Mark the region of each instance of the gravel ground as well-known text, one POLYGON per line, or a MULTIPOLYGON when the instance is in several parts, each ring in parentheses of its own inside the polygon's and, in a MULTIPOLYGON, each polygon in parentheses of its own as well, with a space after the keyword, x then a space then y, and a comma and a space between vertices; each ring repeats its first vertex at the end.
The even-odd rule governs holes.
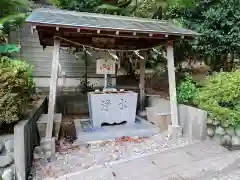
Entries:
POLYGON ((56 154, 52 157, 47 159, 42 156, 41 148, 36 148, 34 154, 34 158, 33 165, 31 171, 31 175, 34 180, 41 180, 45 178, 53 177, 55 178, 71 172, 78 172, 87 169, 95 167, 99 165, 106 165, 111 162, 132 158, 147 154, 156 153, 162 150, 176 147, 180 145, 187 145, 188 141, 183 137, 174 140, 166 137, 162 135, 158 134, 149 138, 123 138, 111 141, 98 142, 85 145, 79 145, 76 143, 71 144, 63 140, 59 141, 56 154))

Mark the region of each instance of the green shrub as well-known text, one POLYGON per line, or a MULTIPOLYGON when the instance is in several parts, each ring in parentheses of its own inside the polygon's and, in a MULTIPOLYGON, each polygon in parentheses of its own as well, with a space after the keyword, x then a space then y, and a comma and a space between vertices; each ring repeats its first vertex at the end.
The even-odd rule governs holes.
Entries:
POLYGON ((23 61, 17 60, 12 60, 6 57, 2 57, 0 60, 0 125, 5 122, 6 123, 12 123, 17 121, 20 120, 24 113, 26 109, 27 104, 31 96, 34 92, 35 86, 33 80, 31 76, 29 76, 32 71, 30 66, 23 61))
POLYGON ((185 73, 184 79, 183 80, 177 88, 177 97, 178 103, 182 103, 183 105, 183 103, 192 104, 193 102, 193 100, 198 90, 198 89, 190 74, 189 73, 185 73))
POLYGON ((195 99, 195 103, 201 108, 206 110, 214 119, 219 120, 223 122, 227 122, 235 126, 240 124, 240 71, 236 71, 234 72, 223 72, 217 73, 209 77, 208 77, 207 81, 204 86, 200 89, 195 99))

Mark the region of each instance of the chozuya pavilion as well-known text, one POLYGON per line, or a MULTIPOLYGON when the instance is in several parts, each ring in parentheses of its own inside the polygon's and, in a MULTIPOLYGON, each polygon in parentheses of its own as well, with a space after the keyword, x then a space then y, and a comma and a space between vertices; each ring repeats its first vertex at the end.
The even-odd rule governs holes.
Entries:
POLYGON ((181 132, 181 127, 179 126, 176 93, 176 91, 173 44, 175 40, 184 39, 194 39, 198 34, 192 31, 178 27, 167 21, 152 20, 148 19, 110 15, 76 12, 53 9, 36 9, 25 21, 30 24, 33 30, 36 30, 39 36, 40 44, 44 47, 49 46, 53 46, 53 52, 49 99, 48 106, 48 119, 45 142, 53 142, 53 119, 55 111, 57 83, 58 82, 59 60, 60 47, 77 47, 86 53, 90 55, 93 49, 99 52, 105 52, 97 62, 97 74, 104 74, 106 81, 106 75, 115 73, 115 65, 119 58, 116 54, 126 51, 131 52, 139 58, 140 70, 139 95, 134 92, 105 87, 100 91, 89 92, 88 96, 89 110, 89 117, 94 127, 100 127, 103 122, 112 123, 119 123, 126 120, 127 125, 134 124, 136 113, 137 102, 139 101, 140 109, 144 110, 145 88, 145 66, 147 59, 147 53, 157 46, 161 45, 165 45, 167 50, 167 60, 169 84, 170 100, 171 125, 169 125, 169 135, 175 135, 181 132))

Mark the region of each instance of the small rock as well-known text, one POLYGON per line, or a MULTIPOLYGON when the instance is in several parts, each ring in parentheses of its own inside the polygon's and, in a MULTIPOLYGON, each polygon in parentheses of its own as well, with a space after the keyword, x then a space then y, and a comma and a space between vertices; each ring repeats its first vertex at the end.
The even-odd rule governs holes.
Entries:
POLYGON ((240 136, 240 127, 236 127, 235 130, 236 135, 239 136, 240 136))
POLYGON ((210 118, 207 119, 207 124, 213 124, 213 120, 210 118))
POLYGON ((225 130, 221 127, 220 126, 216 128, 215 133, 215 134, 220 135, 220 136, 225 134, 225 130))
POLYGON ((231 135, 229 136, 234 136, 235 134, 234 128, 230 126, 231 127, 226 128, 225 132, 226 130, 226 134, 231 135))
POLYGON ((9 165, 13 162, 13 157, 9 155, 4 155, 6 156, 0 156, 0 166, 1 168, 5 167, 9 165))
POLYGON ((240 144, 240 137, 236 136, 232 136, 232 145, 235 146, 239 146, 240 144))
POLYGON ((214 130, 211 128, 207 128, 207 135, 211 137, 214 136, 214 130))
POLYGON ((231 144, 231 140, 232 140, 230 135, 225 135, 221 137, 221 145, 230 145, 231 144))
POLYGON ((2 154, 4 149, 4 143, 2 142, 0 142, 0 154, 2 154))
POLYGON ((13 180, 14 178, 14 168, 13 167, 9 167, 9 168, 4 169, 2 176, 2 180, 13 180))
POLYGON ((14 140, 12 139, 10 139, 6 141, 5 144, 5 148, 7 152, 13 152, 14 150, 14 140))

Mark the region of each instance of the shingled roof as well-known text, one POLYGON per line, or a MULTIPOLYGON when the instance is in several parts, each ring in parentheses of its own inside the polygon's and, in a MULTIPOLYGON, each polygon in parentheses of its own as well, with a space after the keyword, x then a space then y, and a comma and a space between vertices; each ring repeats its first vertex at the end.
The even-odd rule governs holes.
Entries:
POLYGON ((25 21, 32 24, 47 26, 54 26, 74 28, 84 28, 106 30, 111 30, 132 32, 141 33, 155 33, 167 35, 193 37, 199 35, 198 33, 179 27, 175 26, 175 25, 168 21, 153 20, 149 19, 121 16, 111 15, 90 13, 69 11, 62 10, 56 9, 50 9, 43 8, 33 11, 32 14, 25 21))

